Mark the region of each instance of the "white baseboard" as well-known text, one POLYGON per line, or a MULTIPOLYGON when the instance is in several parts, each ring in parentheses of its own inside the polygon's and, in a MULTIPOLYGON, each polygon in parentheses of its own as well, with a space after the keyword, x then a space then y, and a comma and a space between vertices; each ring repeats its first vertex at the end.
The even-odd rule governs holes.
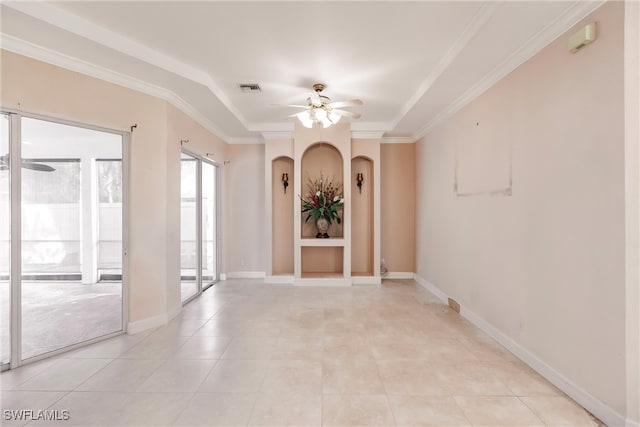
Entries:
POLYGON ((380 285, 382 280, 380 276, 352 276, 351 281, 353 285, 380 285))
POLYGON ((387 272, 383 277, 383 279, 394 279, 398 280, 409 279, 414 279, 414 273, 412 272, 387 272))
POLYGON ((319 278, 301 278, 295 279, 294 284, 296 286, 301 286, 336 287, 351 286, 352 284, 351 278, 333 277, 321 277, 319 278))
POLYGON ((169 310, 167 314, 168 320, 169 321, 173 320, 176 317, 182 313, 183 307, 181 303, 175 307, 169 310))
POLYGON ((181 303, 175 307, 171 309, 166 313, 161 314, 144 319, 132 322, 127 322, 127 334, 136 334, 144 331, 150 329, 158 327, 165 325, 180 314, 183 310, 181 303))
POLYGON ((136 321, 132 322, 128 322, 127 327, 127 334, 135 334, 154 328, 165 325, 168 321, 168 317, 166 313, 158 315, 136 321))
POLYGON ((220 273, 220 280, 223 281, 227 280, 227 276, 226 273, 220 273))
POLYGON ((294 276, 292 275, 276 275, 274 276, 266 276, 264 280, 265 283, 270 284, 293 284, 294 282, 294 276))
POLYGON ((229 272, 225 274, 225 278, 222 280, 233 279, 239 279, 243 278, 248 279, 265 279, 265 272, 261 271, 240 271, 238 272, 229 272))
MULTIPOLYGON (((460 314, 515 355, 521 360, 578 403, 609 426, 621 426, 636 427, 639 423, 627 419, 616 411, 577 385, 518 343, 472 311, 461 305, 460 314)), ((416 275, 414 280, 438 297, 444 304, 448 302, 448 295, 433 284, 420 276, 416 275)))
POLYGON ((430 282, 418 275, 414 273, 414 280, 419 284, 432 293, 441 301, 445 304, 448 304, 448 296, 438 288, 430 282))

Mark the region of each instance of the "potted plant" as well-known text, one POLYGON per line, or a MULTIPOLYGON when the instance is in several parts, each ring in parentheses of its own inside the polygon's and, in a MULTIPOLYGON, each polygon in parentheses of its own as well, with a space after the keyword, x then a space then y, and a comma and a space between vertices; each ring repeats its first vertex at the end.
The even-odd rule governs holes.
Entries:
POLYGON ((342 209, 344 205, 343 189, 342 184, 334 184, 333 179, 325 179, 321 174, 320 178, 312 180, 307 177, 306 192, 305 196, 300 196, 302 204, 302 212, 307 214, 305 222, 309 221, 312 217, 315 222, 318 232, 315 238, 330 238, 327 232, 330 225, 335 221, 341 225, 341 220, 339 213, 342 209))

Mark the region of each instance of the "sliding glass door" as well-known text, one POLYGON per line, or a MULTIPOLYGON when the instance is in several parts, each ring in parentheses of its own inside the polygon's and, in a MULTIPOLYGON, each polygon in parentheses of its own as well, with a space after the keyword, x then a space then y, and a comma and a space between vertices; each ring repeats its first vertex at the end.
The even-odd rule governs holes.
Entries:
POLYGON ((122 269, 122 185, 122 169, 105 170, 104 165, 98 166, 97 159, 106 157, 118 162, 122 161, 122 135, 31 118, 23 118, 21 125, 22 170, 21 174, 22 270, 21 294, 22 330, 21 358, 26 359, 122 330, 123 326, 122 282, 121 274, 108 280, 100 276, 98 262, 103 244, 100 240, 101 228, 114 228, 116 237, 117 269, 122 269), (107 212, 100 202, 105 199, 105 194, 119 203, 107 212))
POLYGON ((217 258, 217 168, 214 164, 189 153, 183 152, 181 158, 181 260, 181 299, 184 304, 199 294, 218 280, 217 258))
POLYGON ((0 149, 0 293, 1 362, 15 367, 27 360, 36 360, 46 355, 119 333, 124 330, 123 265, 125 178, 123 163, 123 150, 125 134, 46 119, 23 116, 19 113, 3 113, 0 149))
POLYGON ((201 258, 202 262, 202 271, 201 275, 203 290, 212 285, 217 279, 217 247, 216 243, 217 235, 217 207, 216 198, 217 194, 216 187, 216 166, 203 160, 202 164, 201 183, 201 204, 202 254, 201 258))
POLYGON ((10 194, 10 163, 9 152, 10 142, 9 123, 10 117, 6 114, 0 114, 1 123, 0 148, 0 366, 7 366, 10 360, 11 352, 10 324, 11 320, 11 289, 10 282, 11 242, 10 238, 11 232, 11 226, 10 215, 11 211, 10 194))
POLYGON ((181 158, 181 203, 180 212, 181 224, 180 228, 181 232, 181 247, 180 251, 181 273, 181 299, 183 303, 199 293, 198 260, 197 256, 198 252, 197 202, 198 186, 198 164, 197 159, 187 154, 182 153, 181 158))

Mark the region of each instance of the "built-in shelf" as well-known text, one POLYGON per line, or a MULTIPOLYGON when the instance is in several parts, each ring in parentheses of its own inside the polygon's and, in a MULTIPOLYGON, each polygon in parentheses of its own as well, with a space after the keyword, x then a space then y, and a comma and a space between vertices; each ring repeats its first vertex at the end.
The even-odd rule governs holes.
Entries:
POLYGON ((345 243, 345 238, 303 238, 301 241, 301 246, 314 247, 344 247, 345 243))

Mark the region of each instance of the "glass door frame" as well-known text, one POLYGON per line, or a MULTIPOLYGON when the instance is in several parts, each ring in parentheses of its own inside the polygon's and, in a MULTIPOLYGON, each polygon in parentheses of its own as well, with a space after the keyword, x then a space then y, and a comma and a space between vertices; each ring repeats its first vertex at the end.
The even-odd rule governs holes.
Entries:
POLYGON ((180 152, 192 157, 196 160, 196 234, 197 238, 196 247, 196 276, 197 292, 182 302, 183 307, 196 298, 220 280, 220 274, 219 270, 220 260, 219 240, 220 224, 220 171, 219 164, 206 157, 202 156, 183 147, 180 152), (214 167, 215 187, 215 203, 216 219, 215 230, 216 250, 215 259, 216 267, 215 276, 212 281, 203 287, 202 274, 202 244, 203 240, 202 235, 202 163, 204 162, 214 167))
MULTIPOLYGON (((210 288, 220 280, 220 247, 219 243, 220 241, 219 237, 220 227, 220 196, 221 192, 220 179, 220 169, 216 163, 204 157, 201 161, 213 167, 214 186, 215 196, 214 202, 215 220, 214 228, 215 232, 214 238, 215 242, 215 274, 212 280, 204 286, 202 288, 202 292, 210 288)), ((199 212, 202 218, 202 206, 199 212)), ((201 193, 200 202, 202 205, 202 195, 201 193)), ((202 187, 202 178, 199 183, 202 187)), ((200 256, 200 261, 202 264, 202 256, 200 256)), ((202 247, 202 238, 200 244, 202 247)))
POLYGON ((2 366, 1 370, 12 369, 117 336, 126 333, 127 328, 129 305, 129 252, 130 162, 130 146, 131 132, 118 130, 37 114, 6 108, 0 108, 0 113, 8 115, 9 119, 9 169, 10 191, 10 222, 11 226, 10 237, 10 273, 10 330, 11 354, 9 363, 2 366), (22 359, 22 209, 22 168, 14 166, 22 164, 21 151, 21 123, 23 117, 113 134, 120 135, 122 139, 122 171, 123 177, 122 198, 122 309, 121 330, 116 331, 29 358, 22 359))

